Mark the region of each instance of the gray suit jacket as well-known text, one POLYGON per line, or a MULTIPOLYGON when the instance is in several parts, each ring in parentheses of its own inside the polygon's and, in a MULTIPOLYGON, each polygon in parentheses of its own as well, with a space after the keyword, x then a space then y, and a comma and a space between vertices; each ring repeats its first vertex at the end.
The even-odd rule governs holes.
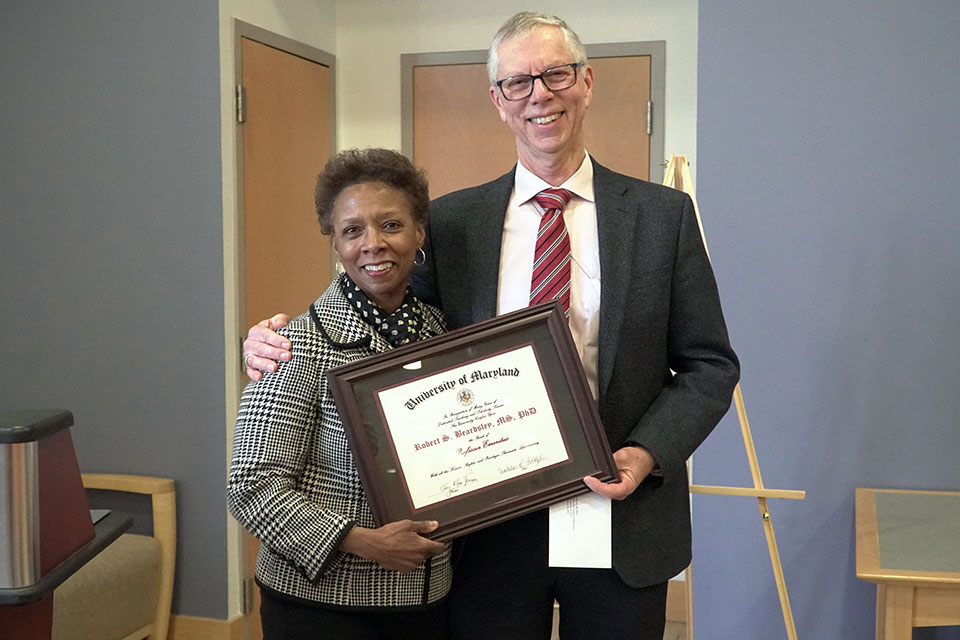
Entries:
MULTIPOLYGON (((600 414, 613 451, 629 443, 642 445, 654 455, 662 470, 662 477, 648 477, 629 498, 613 504, 613 565, 625 582, 636 587, 660 583, 684 569, 691 560, 689 500, 685 462, 729 408, 740 365, 729 343, 714 276, 703 246, 691 199, 681 192, 613 172, 593 162, 601 271, 601 293, 598 377, 600 414)), ((425 246, 427 263, 414 273, 413 284, 419 296, 442 307, 450 329, 492 318, 496 313, 499 261, 503 223, 515 180, 513 171, 489 183, 450 194, 432 202, 425 246)))

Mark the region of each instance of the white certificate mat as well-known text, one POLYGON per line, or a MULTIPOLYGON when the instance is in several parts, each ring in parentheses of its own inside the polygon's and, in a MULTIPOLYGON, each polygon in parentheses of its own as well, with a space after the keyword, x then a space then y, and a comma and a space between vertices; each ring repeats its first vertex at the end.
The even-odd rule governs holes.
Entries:
POLYGON ((611 500, 592 492, 567 499, 568 500, 550 506, 549 553, 549 567, 612 568, 612 549, 611 500))
POLYGON ((376 396, 412 505, 418 509, 567 461, 569 454, 533 348, 528 344, 468 364, 378 391, 376 396))

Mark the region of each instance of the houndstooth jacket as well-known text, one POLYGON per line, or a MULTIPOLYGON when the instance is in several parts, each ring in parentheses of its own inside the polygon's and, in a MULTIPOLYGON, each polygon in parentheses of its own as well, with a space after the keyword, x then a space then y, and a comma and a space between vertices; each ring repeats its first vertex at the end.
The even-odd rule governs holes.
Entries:
MULTIPOLYGON (((351 309, 336 279, 307 312, 293 319, 283 333, 292 343, 292 360, 245 388, 240 402, 228 488, 228 501, 231 514, 261 542, 255 573, 261 586, 289 597, 326 606, 349 608, 415 608, 434 603, 446 595, 451 582, 450 548, 408 573, 387 570, 376 563, 337 549, 352 526, 375 527, 325 374, 328 369, 391 349, 388 343, 351 309)), ((425 335, 434 335, 444 330, 439 310, 421 302, 425 335)))

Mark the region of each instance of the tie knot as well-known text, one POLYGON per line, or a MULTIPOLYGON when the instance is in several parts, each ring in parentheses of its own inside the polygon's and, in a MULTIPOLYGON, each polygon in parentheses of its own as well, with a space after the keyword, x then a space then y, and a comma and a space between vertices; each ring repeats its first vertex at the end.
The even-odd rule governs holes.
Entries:
POLYGON ((543 213, 554 210, 558 210, 562 212, 569 201, 572 195, 570 191, 565 189, 547 189, 540 192, 534 197, 535 201, 543 211, 543 213))

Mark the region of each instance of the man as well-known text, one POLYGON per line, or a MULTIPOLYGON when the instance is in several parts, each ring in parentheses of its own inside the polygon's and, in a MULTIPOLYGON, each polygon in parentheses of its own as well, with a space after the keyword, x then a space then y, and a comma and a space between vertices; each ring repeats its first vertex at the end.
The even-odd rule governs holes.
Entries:
MULTIPOLYGON (((432 203, 425 249, 428 257, 414 284, 416 292, 442 306, 450 328, 468 325, 531 303, 531 279, 541 254, 536 246, 540 222, 550 213, 534 200, 544 189, 559 188, 567 203, 561 214, 569 241, 569 273, 560 293, 568 296, 570 328, 594 393, 621 480, 607 485, 590 478, 584 480, 595 493, 612 499, 612 569, 548 568, 548 515, 544 510, 465 536, 450 598, 452 633, 457 639, 549 638, 553 599, 559 601, 561 639, 626 637, 659 640, 663 637, 667 580, 688 566, 691 556, 688 490, 685 461, 727 411, 739 373, 738 362, 729 345, 713 274, 703 246, 691 200, 680 192, 611 172, 592 160, 584 148, 582 125, 592 99, 594 76, 577 35, 559 18, 525 12, 508 19, 492 41, 488 65, 491 100, 517 140, 518 164, 512 171, 493 182, 447 195, 432 203)), ((275 357, 283 352, 260 341, 272 340, 265 321, 251 331, 244 350, 249 365, 268 365, 256 356, 275 357)))

